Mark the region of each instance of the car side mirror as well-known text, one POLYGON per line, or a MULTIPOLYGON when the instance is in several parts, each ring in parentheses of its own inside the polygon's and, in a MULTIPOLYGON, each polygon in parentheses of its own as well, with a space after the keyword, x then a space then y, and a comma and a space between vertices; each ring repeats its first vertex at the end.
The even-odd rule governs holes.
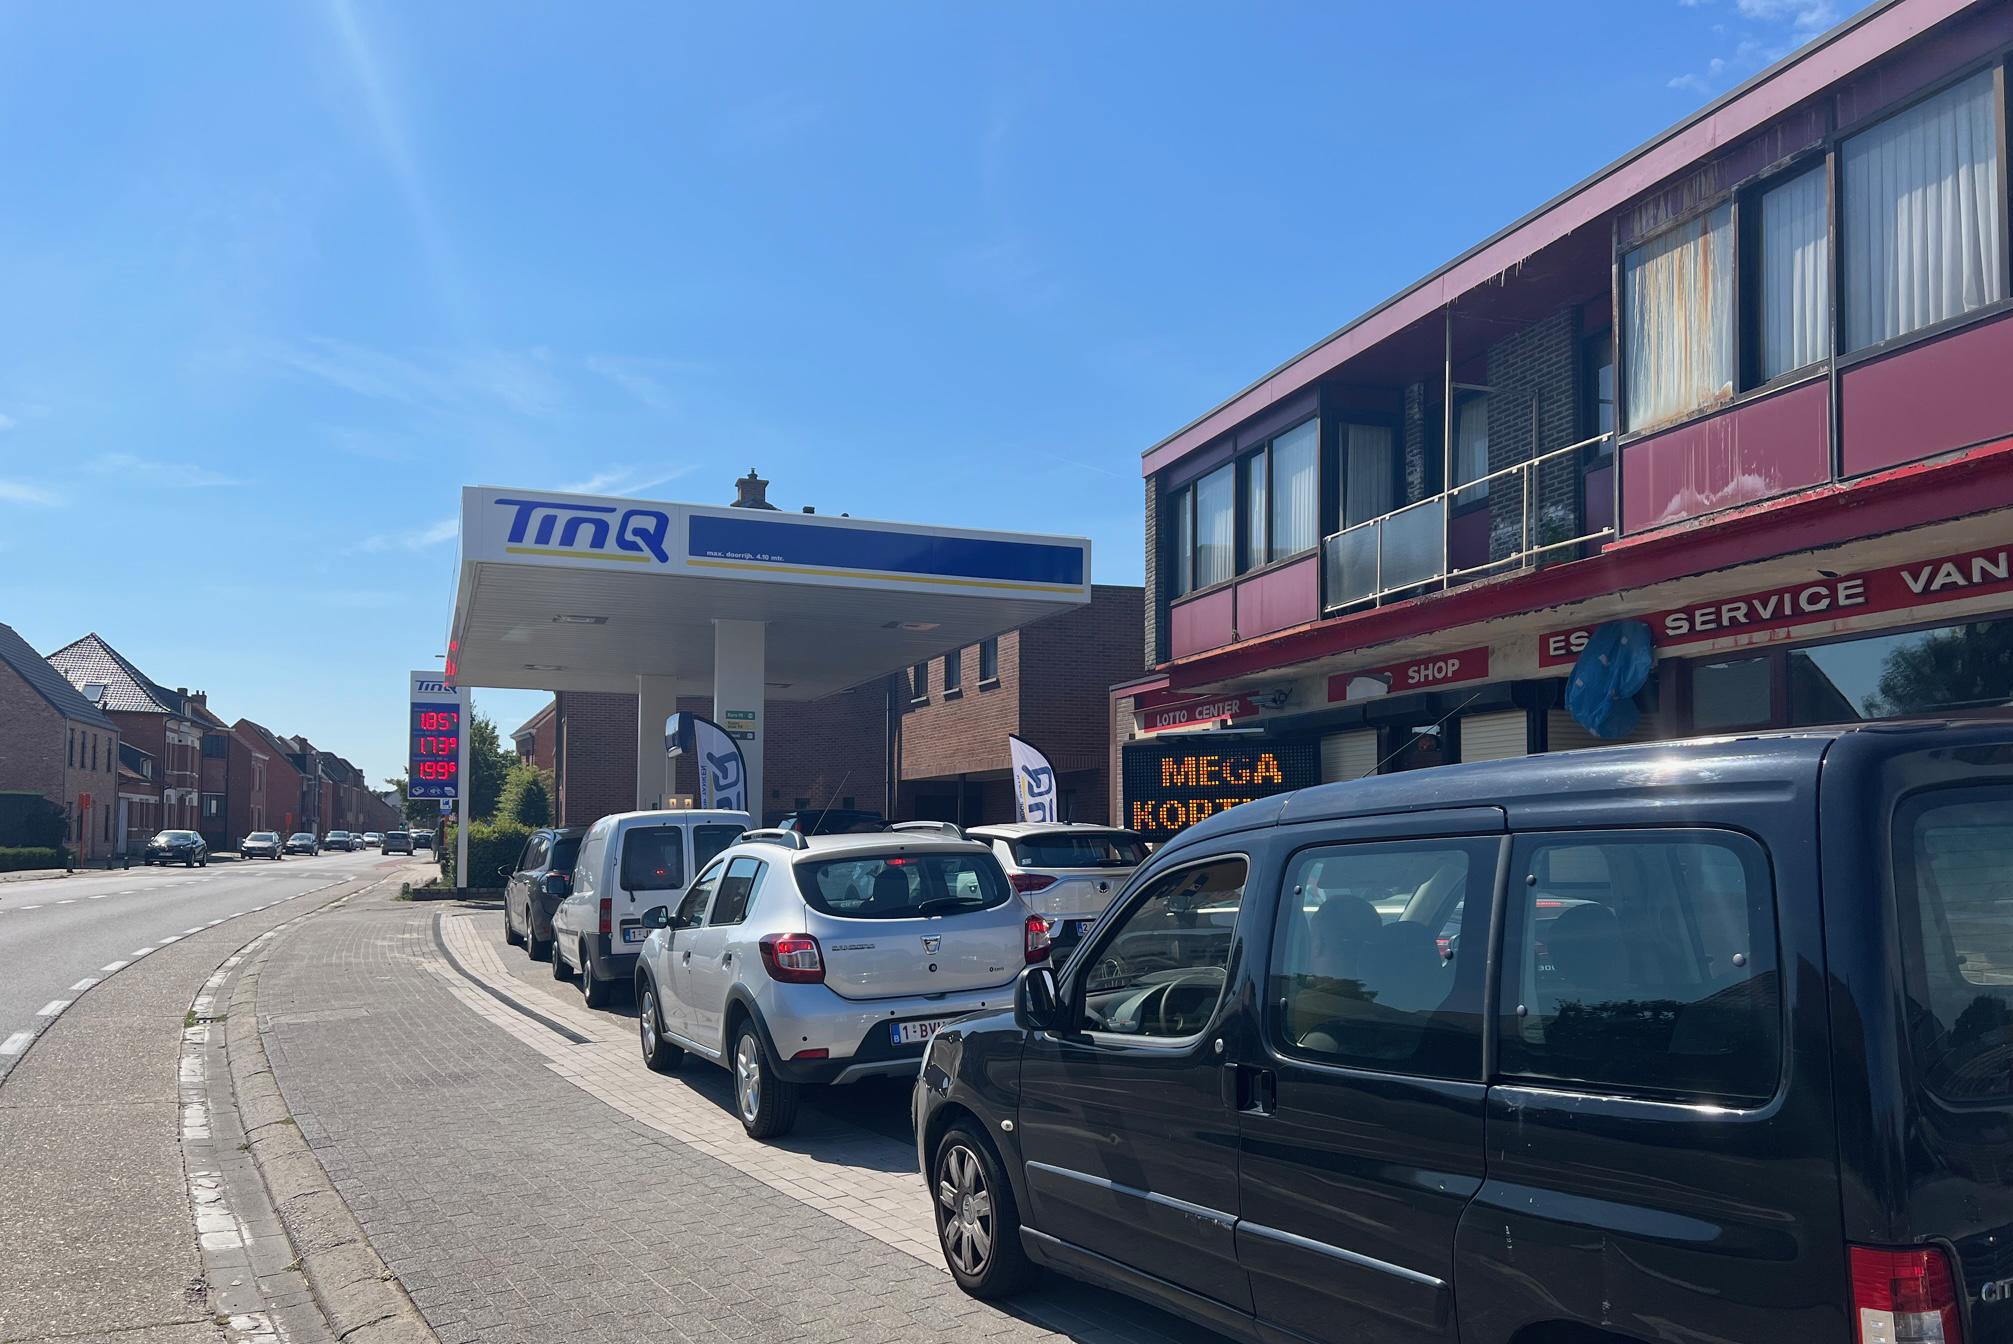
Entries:
POLYGON ((649 929, 667 929, 672 927, 673 923, 669 907, 665 905, 657 905, 646 910, 641 917, 642 927, 649 929))
POLYGON ((1063 1029, 1058 981, 1052 967, 1043 965, 1031 967, 1024 971, 1017 985, 1015 1003, 1016 1024, 1027 1030, 1056 1031, 1063 1029))
POLYGON ((504 877, 506 880, 514 876, 515 870, 511 865, 502 865, 497 870, 498 875, 504 877))
POLYGON ((544 890, 547 896, 562 899, 568 895, 570 890, 570 881, 565 875, 557 873, 548 873, 544 880, 544 890))

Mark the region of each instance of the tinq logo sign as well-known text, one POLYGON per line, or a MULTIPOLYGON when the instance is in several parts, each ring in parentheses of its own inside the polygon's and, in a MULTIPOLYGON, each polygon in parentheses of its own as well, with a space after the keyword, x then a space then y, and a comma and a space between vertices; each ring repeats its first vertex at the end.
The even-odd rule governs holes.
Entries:
POLYGON ((646 564, 654 557, 658 563, 671 563, 665 544, 672 524, 669 515, 660 510, 515 498, 497 498, 494 504, 514 510, 504 550, 511 554, 568 556, 575 555, 646 564))
POLYGON ((418 680, 414 687, 414 693, 419 694, 435 693, 444 694, 452 694, 443 680, 418 680))

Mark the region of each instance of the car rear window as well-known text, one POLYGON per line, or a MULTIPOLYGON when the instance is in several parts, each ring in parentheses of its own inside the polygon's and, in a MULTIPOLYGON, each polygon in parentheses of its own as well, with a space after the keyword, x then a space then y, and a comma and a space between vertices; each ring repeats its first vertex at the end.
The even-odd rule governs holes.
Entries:
POLYGON ((2013 1092, 2013 901, 2013 790, 1999 786, 1936 790, 1904 800, 1895 820, 1894 861, 1906 991, 1910 1000, 1911 1045, 1923 1083, 1936 1094, 1959 1101, 2001 1100, 2013 1092))
POLYGON ((1012 892, 996 860, 989 852, 913 853, 866 855, 796 864, 796 881, 808 905, 822 913, 843 918, 898 919, 964 913, 994 908, 1009 900, 1012 892))
POLYGON ((550 872, 570 873, 575 869, 581 841, 581 837, 557 837, 552 842, 552 849, 549 867, 550 872))
POLYGON ((682 828, 674 826, 636 827, 623 835, 620 869, 621 884, 628 892, 677 889, 684 887, 682 828))
POLYGON ((1038 835, 1018 838, 1011 842, 1015 860, 1022 868, 1133 868, 1147 858, 1144 838, 1131 833, 1115 832, 1038 835))

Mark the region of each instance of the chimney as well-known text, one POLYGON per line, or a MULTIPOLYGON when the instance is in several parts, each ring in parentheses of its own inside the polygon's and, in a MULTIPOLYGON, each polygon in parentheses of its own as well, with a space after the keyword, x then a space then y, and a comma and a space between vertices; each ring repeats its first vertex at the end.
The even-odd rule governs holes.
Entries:
POLYGON ((766 500, 766 490, 769 482, 757 476, 752 466, 747 476, 735 481, 737 496, 732 506, 741 508, 767 510, 775 510, 776 506, 766 500))

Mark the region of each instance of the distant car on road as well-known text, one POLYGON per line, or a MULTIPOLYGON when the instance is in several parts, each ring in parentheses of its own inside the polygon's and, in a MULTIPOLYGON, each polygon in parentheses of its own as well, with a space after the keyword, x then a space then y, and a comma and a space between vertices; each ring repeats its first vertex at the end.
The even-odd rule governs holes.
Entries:
POLYGON ((411 832, 415 849, 424 849, 430 851, 434 850, 435 840, 434 833, 429 830, 419 829, 411 832))
POLYGON ((208 846, 197 832, 185 830, 163 830, 147 842, 143 856, 145 864, 149 866, 179 862, 188 867, 207 866, 208 846))
POLYGON ((362 836, 361 843, 364 848, 381 847, 384 839, 383 833, 372 831, 366 831, 362 836))
POLYGON ((349 832, 342 829, 328 832, 321 847, 327 851, 350 852, 358 847, 355 837, 349 832))
POLYGON ((319 844, 313 833, 299 832, 289 836, 285 844, 284 852, 288 854, 299 854, 313 856, 319 853, 319 844))
POLYGON ((385 854, 403 853, 409 855, 414 852, 412 834, 404 831, 392 831, 384 833, 381 839, 381 852, 385 854))
POLYGON ((285 847, 277 833, 270 831, 261 831, 248 834, 241 840, 239 851, 242 858, 265 858, 277 861, 281 859, 285 847))

